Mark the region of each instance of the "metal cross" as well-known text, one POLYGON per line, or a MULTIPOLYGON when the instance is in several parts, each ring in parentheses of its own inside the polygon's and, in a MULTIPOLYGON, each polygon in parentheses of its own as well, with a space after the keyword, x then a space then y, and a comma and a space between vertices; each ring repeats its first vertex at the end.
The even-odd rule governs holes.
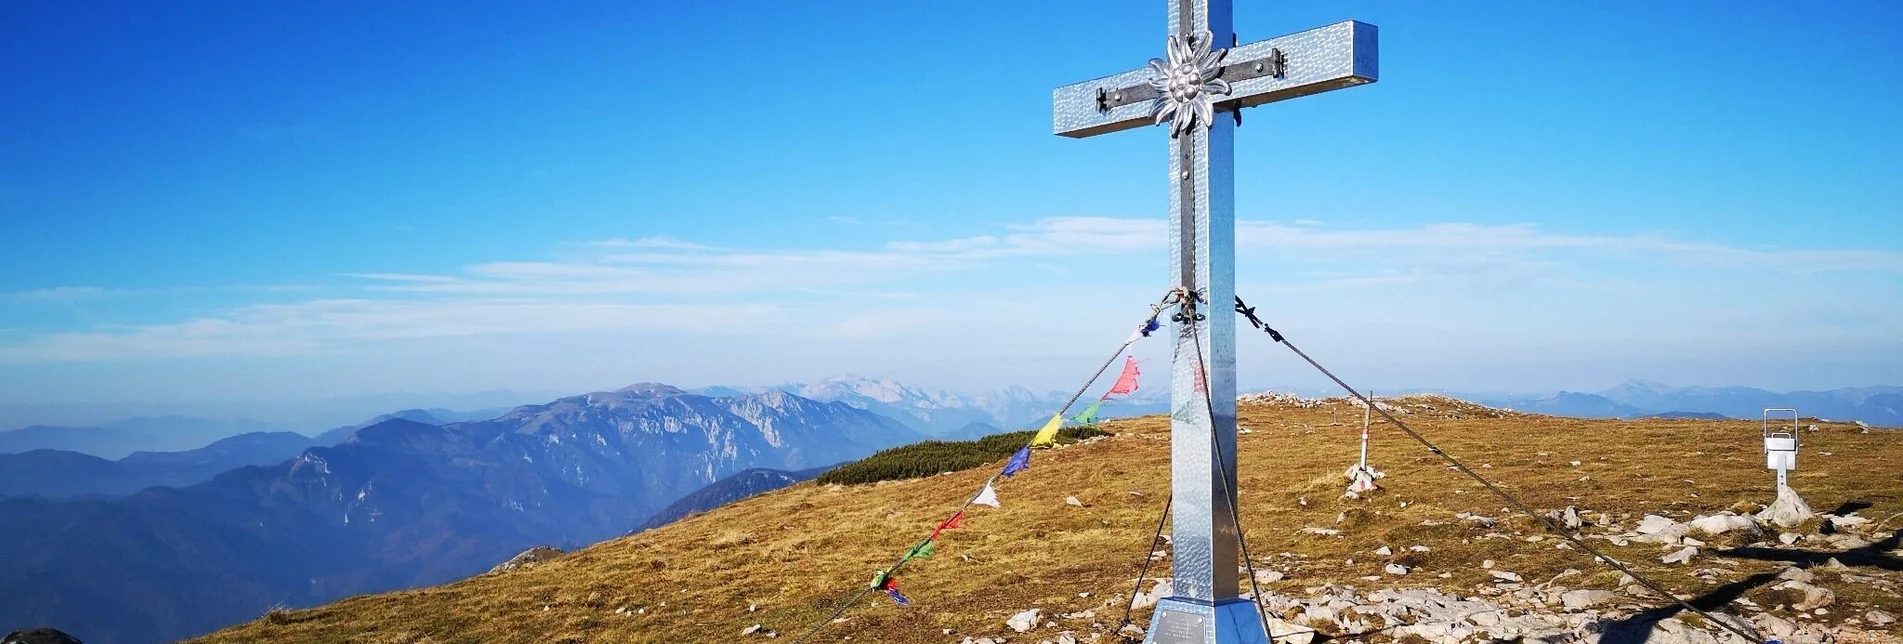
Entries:
POLYGON ((1377 79, 1377 35, 1375 26, 1349 21, 1244 45, 1235 45, 1231 0, 1169 0, 1168 58, 1152 60, 1149 66, 1054 90, 1054 133, 1078 139, 1153 124, 1170 123, 1170 208, 1171 272, 1173 285, 1188 295, 1175 322, 1176 341, 1172 372, 1173 595, 1158 604, 1145 642, 1160 644, 1222 644, 1268 642, 1252 601, 1238 598, 1238 530, 1231 505, 1236 497, 1234 316, 1230 314, 1234 283, 1233 143, 1242 108, 1373 82, 1377 79))

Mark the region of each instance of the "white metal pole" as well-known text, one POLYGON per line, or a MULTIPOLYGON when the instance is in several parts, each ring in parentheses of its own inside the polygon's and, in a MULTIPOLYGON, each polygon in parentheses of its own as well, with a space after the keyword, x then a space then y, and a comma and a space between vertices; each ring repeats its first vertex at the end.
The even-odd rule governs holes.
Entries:
POLYGON ((1371 413, 1374 397, 1374 393, 1370 389, 1369 396, 1370 405, 1364 408, 1364 425, 1361 437, 1360 462, 1361 468, 1365 471, 1367 468, 1367 458, 1369 435, 1369 427, 1371 419, 1371 413))

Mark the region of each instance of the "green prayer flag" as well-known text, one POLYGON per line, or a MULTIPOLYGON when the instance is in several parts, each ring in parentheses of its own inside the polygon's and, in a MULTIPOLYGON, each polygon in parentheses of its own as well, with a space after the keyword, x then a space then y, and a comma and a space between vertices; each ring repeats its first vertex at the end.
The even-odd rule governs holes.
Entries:
POLYGON ((879 589, 884 587, 889 578, 889 573, 884 570, 879 570, 875 576, 870 586, 872 589, 879 589))
POLYGON ((1094 425, 1098 422, 1096 417, 1100 408, 1107 400, 1101 399, 1092 403, 1081 412, 1071 418, 1072 421, 1084 425, 1094 425))
POLYGON ((928 539, 921 542, 912 549, 905 555, 904 560, 908 561, 915 558, 928 557, 935 553, 935 546, 932 540, 928 539))

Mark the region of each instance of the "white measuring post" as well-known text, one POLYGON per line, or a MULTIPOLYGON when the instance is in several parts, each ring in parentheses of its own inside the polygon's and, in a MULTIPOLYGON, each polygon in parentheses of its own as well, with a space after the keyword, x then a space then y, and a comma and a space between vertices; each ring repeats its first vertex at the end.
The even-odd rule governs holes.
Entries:
POLYGON ((1369 404, 1364 409, 1364 423, 1361 435, 1360 456, 1360 467, 1364 469, 1368 469, 1368 461, 1367 457, 1368 453, 1369 433, 1371 421, 1371 414, 1375 397, 1374 393, 1371 389, 1368 393, 1369 404))
POLYGON ((1767 408, 1762 411, 1761 422, 1761 429, 1766 457, 1767 469, 1775 470, 1777 487, 1781 489, 1788 486, 1788 472, 1797 468, 1798 433, 1799 420, 1797 410, 1790 408, 1767 408), (1789 413, 1791 423, 1789 431, 1782 430, 1781 424, 1776 430, 1771 426, 1772 413, 1789 413))

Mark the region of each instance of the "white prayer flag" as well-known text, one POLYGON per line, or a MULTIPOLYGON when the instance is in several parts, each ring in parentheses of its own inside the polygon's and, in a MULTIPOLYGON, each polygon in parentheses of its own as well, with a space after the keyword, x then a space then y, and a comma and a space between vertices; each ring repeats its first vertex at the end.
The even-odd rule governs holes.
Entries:
POLYGON ((974 504, 983 505, 995 508, 1002 508, 994 489, 988 481, 983 490, 970 502, 974 504))

